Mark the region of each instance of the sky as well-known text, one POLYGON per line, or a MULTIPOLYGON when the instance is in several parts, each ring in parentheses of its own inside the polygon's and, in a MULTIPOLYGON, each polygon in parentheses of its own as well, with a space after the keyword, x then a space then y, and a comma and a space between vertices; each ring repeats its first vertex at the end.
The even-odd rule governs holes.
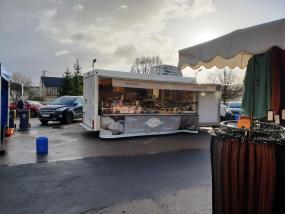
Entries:
POLYGON ((0 0, 0 61, 6 69, 12 73, 19 72, 31 78, 34 84, 38 84, 43 70, 47 70, 46 76, 61 76, 68 66, 72 72, 74 62, 78 58, 84 73, 92 69, 92 59, 97 58, 95 68, 109 69, 123 71, 129 71, 136 57, 145 56, 159 56, 165 64, 178 65, 178 50, 213 39, 234 30, 280 19, 285 17, 285 0, 279 0, 145 0, 0 0))

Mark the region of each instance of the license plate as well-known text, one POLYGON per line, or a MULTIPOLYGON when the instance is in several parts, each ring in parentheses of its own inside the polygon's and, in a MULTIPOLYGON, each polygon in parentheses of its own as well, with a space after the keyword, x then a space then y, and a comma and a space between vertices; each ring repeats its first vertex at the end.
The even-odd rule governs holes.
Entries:
POLYGON ((50 115, 48 114, 43 114, 40 116, 45 117, 50 117, 50 115))

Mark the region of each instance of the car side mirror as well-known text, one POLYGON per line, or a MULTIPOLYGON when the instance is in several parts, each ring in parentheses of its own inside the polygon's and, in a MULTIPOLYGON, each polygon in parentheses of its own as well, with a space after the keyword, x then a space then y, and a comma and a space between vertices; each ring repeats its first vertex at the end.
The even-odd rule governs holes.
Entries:
POLYGON ((75 103, 73 105, 74 107, 78 105, 79 104, 75 103))

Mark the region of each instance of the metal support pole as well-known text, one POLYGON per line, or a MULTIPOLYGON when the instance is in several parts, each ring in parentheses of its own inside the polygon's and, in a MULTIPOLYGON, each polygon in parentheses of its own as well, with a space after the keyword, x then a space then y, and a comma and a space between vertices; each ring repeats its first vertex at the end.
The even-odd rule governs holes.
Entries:
MULTIPOLYGON (((2 67, 0 62, 0 99, 1 97, 0 102, 0 136, 1 138, 3 134, 2 131, 1 126, 2 128, 2 67)), ((6 152, 4 148, 3 149, 2 141, 1 139, 0 146, 0 156, 3 155, 5 155, 6 152)))
MULTIPOLYGON (((0 137, 2 136, 2 132, 1 128, 2 124, 2 70, 1 61, 0 64, 0 99, 1 97, 0 102, 0 137)), ((2 140, 0 143, 0 149, 1 151, 2 144, 2 140)))
POLYGON ((250 129, 254 128, 253 127, 254 113, 255 98, 254 100, 255 92, 255 78, 256 72, 255 74, 256 70, 255 72, 256 67, 255 64, 255 60, 254 62, 253 77, 253 82, 252 86, 253 84, 252 95, 251 106, 251 110, 250 121, 251 119, 250 125, 250 129))
POLYGON ((21 84, 21 94, 23 100, 24 92, 24 86, 25 85, 21 84))

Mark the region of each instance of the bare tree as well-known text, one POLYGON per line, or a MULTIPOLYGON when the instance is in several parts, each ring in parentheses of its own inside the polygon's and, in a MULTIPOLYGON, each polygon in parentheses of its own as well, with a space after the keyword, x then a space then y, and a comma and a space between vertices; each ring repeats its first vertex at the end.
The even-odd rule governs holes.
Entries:
POLYGON ((14 73, 13 73, 11 78, 12 82, 18 83, 18 84, 26 86, 30 86, 32 83, 31 79, 28 77, 18 72, 14 73))
POLYGON ((151 56, 142 56, 144 57, 137 58, 135 59, 135 63, 132 65, 131 70, 132 73, 136 73, 149 74, 153 68, 153 67, 158 66, 162 64, 162 60, 157 56, 149 57, 151 56))
POLYGON ((225 104, 228 99, 229 99, 237 96, 242 93, 244 88, 243 85, 243 78, 240 74, 239 76, 236 71, 224 69, 223 70, 219 70, 208 74, 207 78, 207 82, 221 85, 222 95, 222 99, 225 104))
POLYGON ((24 90, 28 90, 32 83, 31 79, 20 73, 16 72, 15 74, 14 72, 11 78, 11 83, 12 81, 10 88, 10 96, 11 96, 13 100, 18 100, 22 95, 22 85, 24 88, 24 90))

